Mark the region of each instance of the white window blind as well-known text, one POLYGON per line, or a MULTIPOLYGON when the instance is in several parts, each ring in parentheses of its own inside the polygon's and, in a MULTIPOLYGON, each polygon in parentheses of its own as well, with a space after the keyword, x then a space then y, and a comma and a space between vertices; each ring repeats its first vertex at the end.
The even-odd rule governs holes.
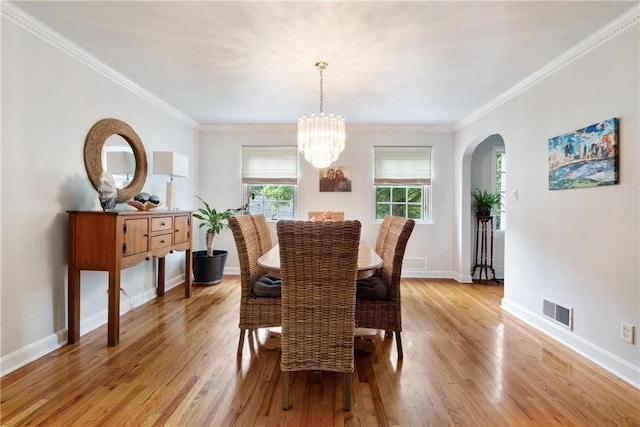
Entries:
POLYGON ((284 184, 297 185, 297 168, 298 162, 297 153, 298 151, 296 146, 243 146, 243 161, 242 182, 245 184, 284 184))
POLYGON ((374 185, 430 185, 431 181, 431 147, 425 146, 417 147, 374 147, 374 185))

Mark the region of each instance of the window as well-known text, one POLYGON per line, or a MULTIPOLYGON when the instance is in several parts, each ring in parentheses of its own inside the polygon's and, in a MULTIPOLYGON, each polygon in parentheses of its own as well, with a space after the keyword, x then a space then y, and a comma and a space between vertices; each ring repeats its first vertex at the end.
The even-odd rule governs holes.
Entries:
POLYGON ((273 219, 294 218, 295 212, 295 199, 297 184, 297 166, 298 162, 296 146, 243 146, 242 192, 243 196, 242 205, 246 213, 263 213, 265 217, 273 219))
POLYGON ((495 213, 495 226, 496 230, 505 230, 505 215, 506 187, 506 157, 504 148, 494 148, 495 182, 495 192, 500 195, 501 201, 501 207, 499 211, 495 213))
POLYGON ((431 147, 374 147, 374 182, 375 200, 374 204, 375 220, 382 220, 385 215, 390 215, 406 217, 419 221, 430 221, 431 205, 430 201, 431 189, 431 147))

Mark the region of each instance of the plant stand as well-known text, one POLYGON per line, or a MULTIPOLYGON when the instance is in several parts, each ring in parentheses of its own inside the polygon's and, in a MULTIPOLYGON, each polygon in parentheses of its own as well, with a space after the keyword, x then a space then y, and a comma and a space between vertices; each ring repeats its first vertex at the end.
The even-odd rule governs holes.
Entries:
POLYGON ((495 275, 495 270, 493 266, 493 237, 494 233, 492 216, 477 215, 475 257, 475 264, 473 268, 471 276, 475 274, 476 269, 479 269, 478 281, 482 282, 483 271, 487 281, 489 281, 489 269, 492 274, 492 281, 499 283, 495 275))

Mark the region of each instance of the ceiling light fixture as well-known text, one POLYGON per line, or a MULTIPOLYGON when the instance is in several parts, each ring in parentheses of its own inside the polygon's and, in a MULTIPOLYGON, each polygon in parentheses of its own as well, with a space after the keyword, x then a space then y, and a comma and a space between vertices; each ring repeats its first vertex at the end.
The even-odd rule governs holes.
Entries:
POLYGON ((298 149, 311 164, 317 168, 326 168, 336 161, 340 153, 344 150, 345 144, 345 121, 343 117, 333 114, 325 115, 323 111, 323 71, 329 65, 325 62, 321 61, 314 64, 320 71, 320 112, 318 116, 313 113, 309 115, 304 115, 298 119, 298 149))

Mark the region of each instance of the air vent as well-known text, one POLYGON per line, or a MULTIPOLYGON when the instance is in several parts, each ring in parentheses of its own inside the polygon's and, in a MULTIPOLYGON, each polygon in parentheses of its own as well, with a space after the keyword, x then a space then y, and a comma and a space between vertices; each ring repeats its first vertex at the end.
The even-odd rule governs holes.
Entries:
POLYGON ((572 330, 573 308, 568 308, 546 299, 543 299, 543 303, 542 310, 544 316, 565 327, 572 330))

